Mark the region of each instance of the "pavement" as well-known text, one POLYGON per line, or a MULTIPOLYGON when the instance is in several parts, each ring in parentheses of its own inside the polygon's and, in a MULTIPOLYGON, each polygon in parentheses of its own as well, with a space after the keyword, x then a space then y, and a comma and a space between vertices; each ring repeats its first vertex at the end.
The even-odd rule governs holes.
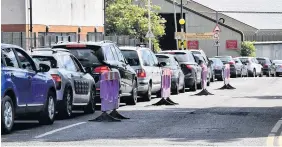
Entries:
POLYGON ((174 95, 170 98, 180 105, 168 106, 152 106, 152 104, 160 100, 156 98, 149 102, 140 102, 135 106, 123 106, 118 111, 123 115, 131 118, 128 120, 123 120, 120 122, 89 122, 88 120, 98 117, 102 112, 98 111, 91 115, 85 115, 78 111, 73 118, 65 120, 56 120, 53 125, 47 126, 41 126, 36 122, 20 122, 16 123, 15 129, 11 134, 5 135, 1 135, 2 139, 2 146, 60 146, 64 145, 69 146, 73 145, 78 146, 144 146, 148 145, 155 146, 169 145, 198 146, 282 146, 282 138, 281 134, 282 130, 282 77, 258 77, 254 78, 245 78, 231 79, 231 85, 237 89, 231 90, 216 90, 222 86, 224 82, 214 82, 206 89, 215 95, 208 96, 194 96, 194 94, 200 92, 187 92, 184 94, 174 95))

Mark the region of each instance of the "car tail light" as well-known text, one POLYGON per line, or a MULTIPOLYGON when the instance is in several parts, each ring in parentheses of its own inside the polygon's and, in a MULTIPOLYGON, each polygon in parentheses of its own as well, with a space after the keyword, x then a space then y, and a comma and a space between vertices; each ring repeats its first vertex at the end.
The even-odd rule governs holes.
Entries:
POLYGON ((230 65, 236 64, 232 61, 231 61, 227 63, 231 64, 230 65))
POLYGON ((62 80, 60 76, 57 74, 51 74, 52 77, 55 82, 56 85, 56 89, 59 89, 57 90, 61 89, 61 84, 62 80))
POLYGON ((146 77, 146 73, 145 70, 141 69, 137 70, 136 74, 137 72, 137 77, 142 78, 146 77))
POLYGON ((110 68, 107 66, 98 66, 100 67, 96 67, 93 71, 95 73, 99 73, 99 74, 110 71, 110 68))
POLYGON ((278 66, 281 68, 282 68, 282 65, 278 66))
POLYGON ((267 68, 268 68, 268 64, 267 66, 266 64, 262 67, 267 68))
POLYGON ((192 68, 192 66, 190 65, 186 65, 187 68, 191 70, 192 68))

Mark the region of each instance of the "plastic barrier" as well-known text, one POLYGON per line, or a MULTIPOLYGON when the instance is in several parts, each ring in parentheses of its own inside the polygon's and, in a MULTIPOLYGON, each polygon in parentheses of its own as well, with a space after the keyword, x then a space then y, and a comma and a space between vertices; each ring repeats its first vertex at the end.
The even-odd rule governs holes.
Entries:
POLYGON ((234 87, 230 85, 230 74, 231 76, 230 71, 230 65, 229 64, 225 64, 224 71, 224 75, 223 73, 224 79, 224 86, 218 89, 221 89, 219 90, 230 89, 237 89, 235 88, 234 87))
POLYGON ((201 77, 202 75, 202 83, 201 81, 202 85, 202 91, 194 95, 200 96, 205 95, 215 95, 213 94, 212 94, 206 90, 207 86, 207 82, 208 68, 205 64, 201 64, 202 70, 201 77))
POLYGON ((166 68, 164 70, 163 68, 162 74, 161 91, 161 100, 158 102, 152 105, 160 106, 158 105, 174 105, 178 104, 174 102, 170 99, 171 91, 171 70, 166 68))
POLYGON ((119 83, 120 77, 118 72, 114 72, 110 71, 112 72, 105 72, 101 74, 100 87, 101 107, 102 114, 98 117, 92 120, 88 120, 91 121, 122 121, 119 119, 130 119, 128 118, 127 118, 118 113, 117 110, 119 107, 119 83), (109 114, 107 114, 107 111, 111 111, 111 110, 113 111, 109 114))

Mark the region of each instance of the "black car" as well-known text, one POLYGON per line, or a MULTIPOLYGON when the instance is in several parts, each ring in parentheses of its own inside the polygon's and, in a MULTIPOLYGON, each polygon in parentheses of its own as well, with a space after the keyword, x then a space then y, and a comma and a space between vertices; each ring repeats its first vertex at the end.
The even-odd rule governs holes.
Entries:
POLYGON ((267 77, 274 76, 276 71, 275 67, 272 63, 272 62, 269 58, 263 57, 257 57, 256 59, 258 60, 259 64, 261 64, 263 68, 262 67, 263 75, 266 75, 267 77))
POLYGON ((137 80, 136 73, 132 67, 128 63, 115 43, 108 41, 103 41, 99 42, 84 42, 76 43, 70 42, 58 44, 54 45, 53 48, 61 48, 69 50, 82 64, 87 72, 91 74, 96 82, 96 96, 95 101, 100 103, 100 88, 99 84, 101 73, 109 71, 118 71, 120 75, 120 93, 121 101, 125 101, 129 105, 135 105, 137 102, 137 80))
POLYGON ((220 81, 223 81, 223 77, 224 65, 222 61, 220 59, 216 58, 211 58, 209 59, 213 61, 212 65, 214 70, 215 78, 220 81))
POLYGON ((179 94, 179 90, 182 93, 186 92, 185 91, 185 83, 183 71, 181 69, 177 60, 173 55, 165 54, 156 54, 156 56, 161 66, 165 68, 169 68, 172 72, 171 83, 171 90, 173 94, 179 94))
POLYGON ((185 86, 190 88, 191 91, 196 91, 198 85, 198 88, 201 88, 201 76, 202 68, 200 67, 191 51, 185 50, 171 50, 169 51, 164 51, 160 53, 163 54, 170 54, 174 55, 180 65, 181 68, 185 76, 185 86))

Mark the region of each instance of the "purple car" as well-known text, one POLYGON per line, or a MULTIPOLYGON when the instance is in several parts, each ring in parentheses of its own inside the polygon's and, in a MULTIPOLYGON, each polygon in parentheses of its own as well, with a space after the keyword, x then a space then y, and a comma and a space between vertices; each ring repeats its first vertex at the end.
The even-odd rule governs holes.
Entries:
POLYGON ((42 64, 36 64, 28 54, 24 50, 17 46, 13 45, 5 44, 1 44, 1 110, 1 122, 2 132, 6 133, 10 133, 13 127, 15 119, 34 119, 38 120, 42 124, 53 124, 54 120, 55 113, 56 97, 56 92, 54 82, 50 74, 46 73, 51 69, 48 65, 42 64))

